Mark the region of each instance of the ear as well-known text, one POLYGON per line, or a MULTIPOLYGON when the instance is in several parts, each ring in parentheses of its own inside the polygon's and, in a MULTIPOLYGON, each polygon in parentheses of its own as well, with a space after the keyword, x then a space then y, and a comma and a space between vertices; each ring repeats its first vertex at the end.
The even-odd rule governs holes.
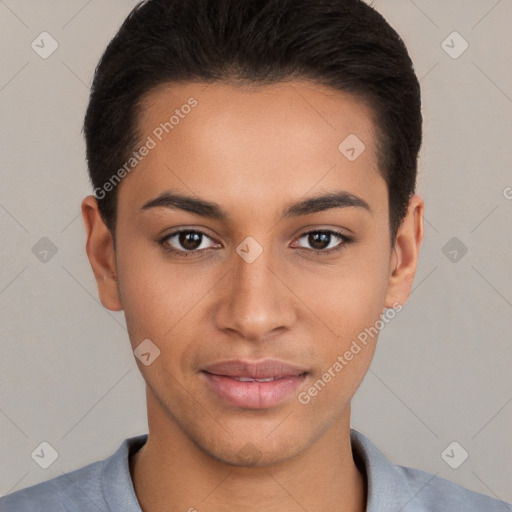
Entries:
POLYGON ((397 303, 403 305, 408 299, 412 286, 416 272, 420 248, 423 238, 423 218, 424 204, 422 198, 417 195, 413 195, 410 199, 407 213, 402 222, 398 230, 395 241, 395 247, 390 262, 390 273, 386 297, 385 307, 390 308, 396 307, 397 303))
POLYGON ((91 195, 85 198, 82 203, 82 216, 87 235, 86 252, 96 280, 100 300, 104 307, 112 311, 119 311, 123 309, 117 281, 118 280, 116 268, 115 255, 112 234, 105 224, 98 208, 98 204, 95 196, 91 195))

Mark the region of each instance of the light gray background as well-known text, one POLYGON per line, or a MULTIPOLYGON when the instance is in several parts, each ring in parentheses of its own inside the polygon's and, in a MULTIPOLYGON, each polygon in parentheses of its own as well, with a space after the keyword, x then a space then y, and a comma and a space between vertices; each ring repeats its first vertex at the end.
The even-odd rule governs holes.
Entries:
MULTIPOLYGON (((425 238, 413 294, 401 313, 382 331, 373 364, 353 403, 353 426, 367 435, 395 462, 429 471, 474 490, 512 502, 512 290, 512 178, 510 148, 512 140, 511 0, 376 0, 374 5, 405 38, 423 88, 425 138, 420 161, 419 192, 426 201, 425 238), (454 440, 468 451, 469 457, 457 470, 449 467, 440 454, 454 440), (468 50, 455 60, 444 51, 441 43, 455 30, 470 44, 468 50), (455 247, 442 248, 455 236, 469 251, 464 255, 455 247)), ((1 162, 0 169, 0 339, 0 495, 12 492, 110 455, 124 438, 147 431, 144 385, 131 352, 123 314, 107 312, 98 301, 96 285, 85 252, 85 234, 80 213, 80 202, 89 192, 81 127, 94 68, 106 45, 136 2, 132 0, 4 0, 0 5, 1 64, 0 69, 1 162), (31 42, 45 30, 59 42, 58 50, 45 61, 31 49, 31 42), (30 456, 43 440, 49 442, 59 453, 56 462, 44 471, 30 456), (44 263, 32 249, 45 236, 55 244, 58 252, 44 263)), ((460 50, 460 40, 446 43, 460 50)))

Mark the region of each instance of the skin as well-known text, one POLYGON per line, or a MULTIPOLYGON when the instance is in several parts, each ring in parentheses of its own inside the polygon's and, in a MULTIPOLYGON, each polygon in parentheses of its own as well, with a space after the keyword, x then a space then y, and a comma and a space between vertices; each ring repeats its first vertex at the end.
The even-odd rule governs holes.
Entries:
MULTIPOLYGON (((350 512, 366 511, 367 481, 353 460, 350 442, 350 402, 367 371, 375 350, 377 335, 305 406, 298 401, 296 393, 277 406, 254 411, 222 403, 205 385, 199 373, 206 365, 228 359, 277 358, 308 369, 310 373, 298 392, 309 389, 366 328, 373 326, 385 309, 405 303, 412 287, 423 235, 423 200, 414 194, 392 249, 389 239, 388 196, 386 184, 379 171, 371 111, 352 96, 311 83, 299 81, 262 87, 190 83, 161 87, 147 96, 139 122, 144 139, 192 96, 199 103, 118 186, 118 214, 115 251, 112 238, 99 213, 95 196, 83 199, 82 212, 87 234, 87 253, 96 278, 101 303, 111 311, 124 310, 132 349, 148 337, 162 352, 149 367, 136 360, 146 384, 149 437, 146 444, 130 461, 135 490, 143 512, 178 511, 306 511, 342 510, 350 512), (225 222, 166 207, 140 210, 146 202, 169 190, 219 203, 230 215, 225 222), (320 194, 343 190, 366 200, 372 212, 360 207, 334 208, 294 218, 282 218, 281 213, 287 205, 320 194), (159 240, 180 228, 200 229, 208 235, 194 247, 209 248, 183 258, 166 252, 159 240), (315 253, 344 243, 334 236, 315 248, 307 232, 335 229, 354 240, 328 256, 315 253), (351 163, 337 148, 351 132, 364 142, 366 150, 351 163), (248 235, 254 238, 264 250, 256 260, 248 264, 235 250, 248 235), (258 456, 253 462, 242 462, 241 455, 249 449, 258 456)), ((167 246, 186 251, 176 237, 167 239, 167 246)))

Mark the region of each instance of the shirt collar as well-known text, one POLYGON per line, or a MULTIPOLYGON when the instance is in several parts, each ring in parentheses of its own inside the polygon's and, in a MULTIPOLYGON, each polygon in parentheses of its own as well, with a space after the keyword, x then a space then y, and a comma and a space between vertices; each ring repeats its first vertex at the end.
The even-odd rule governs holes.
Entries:
POLYGON ((102 472, 101 477, 103 496, 111 511, 142 512, 135 493, 131 477, 129 463, 129 457, 133 454, 145 444, 148 438, 148 433, 125 439, 116 452, 106 459, 102 472))
POLYGON ((354 460, 366 478, 367 486, 367 505, 366 512, 394 512, 405 510, 408 504, 413 501, 420 492, 434 479, 435 475, 411 469, 394 463, 383 454, 372 441, 355 429, 351 428, 351 443, 354 460), (414 470, 414 479, 407 476, 414 470))

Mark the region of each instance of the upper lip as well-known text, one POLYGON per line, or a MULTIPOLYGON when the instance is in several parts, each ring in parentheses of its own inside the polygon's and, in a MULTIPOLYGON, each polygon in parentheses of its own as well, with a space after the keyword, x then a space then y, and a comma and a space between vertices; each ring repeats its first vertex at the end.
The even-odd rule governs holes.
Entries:
POLYGON ((255 379, 278 378, 289 376, 297 376, 308 372, 306 369, 275 359, 266 359, 257 361, 231 360, 223 361, 207 366, 203 370, 209 373, 219 375, 233 377, 250 377, 255 379))

